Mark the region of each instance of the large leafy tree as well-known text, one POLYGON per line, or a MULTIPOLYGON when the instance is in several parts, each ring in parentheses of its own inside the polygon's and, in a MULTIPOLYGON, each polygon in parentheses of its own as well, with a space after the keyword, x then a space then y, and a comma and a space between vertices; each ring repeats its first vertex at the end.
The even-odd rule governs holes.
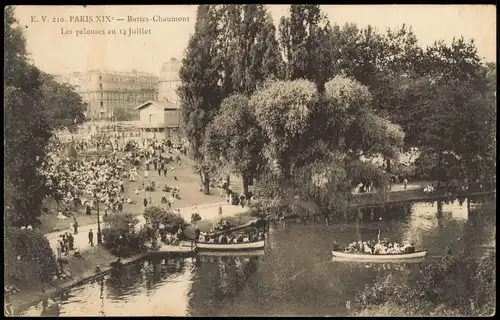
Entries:
POLYGON ((360 183, 371 184, 383 191, 389 179, 384 171, 374 165, 362 161, 360 157, 375 154, 382 154, 388 157, 395 157, 403 141, 404 135, 400 127, 374 114, 372 106, 372 98, 368 88, 353 79, 338 76, 326 83, 323 94, 318 94, 315 84, 306 80, 284 81, 269 83, 267 87, 255 93, 250 102, 255 109, 255 117, 265 136, 263 151, 267 168, 267 176, 278 182, 273 185, 273 197, 278 193, 290 205, 299 206, 301 211, 308 209, 314 212, 327 212, 334 208, 345 208, 348 202, 352 187, 360 183))
POLYGON ((41 88, 43 96, 42 102, 46 107, 51 127, 56 128, 64 128, 75 129, 77 125, 82 123, 85 119, 84 113, 85 107, 81 97, 74 89, 71 85, 58 83, 50 74, 42 74, 42 84, 41 88))
POLYGON ((309 128, 311 118, 313 114, 317 101, 317 90, 314 84, 306 80, 296 80, 294 81, 279 81, 268 83, 268 85, 254 94, 251 99, 251 104, 255 111, 255 116, 259 125, 262 129, 268 140, 268 142, 264 148, 263 155, 279 175, 282 175, 287 181, 291 176, 295 160, 294 155, 303 136, 309 128))
POLYGON ((261 150, 264 142, 264 138, 255 118, 253 111, 246 96, 239 94, 228 97, 223 101, 219 112, 207 130, 205 150, 213 162, 222 162, 219 166, 223 166, 228 162, 238 172, 242 174, 243 180, 243 188, 247 195, 249 183, 252 177, 257 176, 259 167, 262 165, 261 150))
POLYGON ((205 136, 205 130, 218 111, 222 93, 220 85, 221 79, 220 48, 217 47, 219 38, 219 10, 212 5, 199 5, 197 13, 197 18, 194 33, 191 37, 183 59, 180 74, 181 84, 178 90, 181 103, 181 113, 185 132, 190 143, 190 153, 198 166, 203 182, 205 194, 209 194, 210 165, 206 162, 202 147, 205 136))
POLYGON ((51 135, 51 129, 48 116, 43 103, 42 81, 40 72, 34 66, 29 63, 26 52, 25 41, 21 28, 14 16, 14 11, 12 7, 6 7, 4 11, 4 147, 4 171, 5 219, 8 225, 19 226, 31 223, 41 214, 42 200, 45 194, 43 177, 38 173, 37 168, 43 159, 45 152, 45 147, 51 135))
MULTIPOLYGON (((432 46, 427 48, 422 57, 422 65, 426 66, 414 81, 409 83, 402 92, 405 108, 402 118, 403 125, 408 132, 407 143, 420 148, 426 159, 435 158, 435 168, 430 171, 438 173, 433 178, 445 180, 452 178, 452 174, 443 172, 451 155, 456 159, 451 162, 459 163, 463 169, 458 175, 462 177, 467 176, 475 178, 480 178, 485 175, 477 172, 474 168, 492 168, 492 161, 487 161, 491 156, 493 148, 492 139, 493 128, 496 123, 495 103, 489 85, 487 68, 482 65, 473 41, 468 42, 462 38, 453 40, 450 46, 438 41, 432 46)), ((458 174, 454 173, 455 179, 458 174)))

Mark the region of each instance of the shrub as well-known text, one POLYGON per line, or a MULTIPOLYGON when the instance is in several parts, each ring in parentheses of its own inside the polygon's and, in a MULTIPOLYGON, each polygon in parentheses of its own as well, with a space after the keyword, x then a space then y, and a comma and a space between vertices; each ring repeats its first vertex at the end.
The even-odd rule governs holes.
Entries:
POLYGON ((429 261, 422 264, 421 269, 422 278, 415 281, 390 275, 376 281, 374 285, 369 287, 357 297, 362 306, 361 314, 371 313, 377 309, 382 310, 390 305, 396 306, 406 314, 421 315, 459 315, 468 316, 493 314, 495 309, 496 290, 496 278, 495 252, 491 252, 485 259, 480 262, 475 258, 462 253, 455 256, 446 257, 436 261, 429 261))
POLYGON ((129 213, 123 213, 125 214, 108 215, 104 219, 108 226, 103 229, 103 242, 105 247, 112 253, 120 257, 127 257, 140 252, 144 249, 144 242, 136 228, 139 221, 133 214, 129 213))
POLYGON ((4 254, 5 275, 4 280, 7 284, 22 286, 28 285, 34 287, 38 284, 48 283, 57 272, 57 265, 55 256, 48 240, 43 234, 35 230, 21 229, 11 227, 7 227, 4 231, 5 235, 4 254))
POLYGON ((164 225, 166 231, 173 233, 177 232, 178 228, 181 227, 183 228, 187 223, 182 217, 170 211, 156 206, 152 206, 147 208, 144 214, 144 218, 146 219, 147 226, 152 228, 158 231, 160 223, 164 225))

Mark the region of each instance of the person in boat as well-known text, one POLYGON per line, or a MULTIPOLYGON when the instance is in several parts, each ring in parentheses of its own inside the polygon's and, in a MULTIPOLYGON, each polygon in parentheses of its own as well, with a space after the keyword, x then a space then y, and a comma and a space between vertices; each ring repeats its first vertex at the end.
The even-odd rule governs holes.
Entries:
POLYGON ((259 234, 258 241, 261 241, 265 240, 265 236, 264 232, 261 231, 259 234))
POLYGON ((411 243, 405 242, 402 248, 402 250, 403 252, 408 254, 409 253, 414 253, 415 251, 415 246, 411 243))
POLYGON ((363 247, 363 253, 367 254, 371 254, 372 252, 371 248, 369 247, 367 242, 366 241, 362 243, 363 247))
POLYGON ((228 236, 228 243, 235 243, 235 237, 234 235, 230 233, 228 236))
POLYGON ((227 244, 228 242, 228 238, 224 233, 222 236, 221 234, 220 241, 218 241, 222 244, 227 244))
POLYGON ((200 238, 201 231, 200 230, 198 226, 197 225, 194 233, 195 235, 195 241, 197 242, 200 238))
POLYGON ((204 241, 208 243, 210 241, 210 237, 206 232, 204 235, 204 241))
POLYGON ((352 243, 350 244, 349 245, 345 247, 344 251, 348 253, 354 253, 354 246, 352 243))
POLYGON ((382 242, 380 242, 375 244, 373 252, 375 254, 386 254, 386 248, 382 242))
POLYGON ((369 248, 370 248, 370 252, 373 254, 374 253, 374 249, 375 243, 373 240, 369 240, 367 243, 369 248))
POLYGON ((248 234, 246 234, 243 239, 243 242, 246 243, 250 242, 250 238, 249 238, 248 234))
POLYGON ((331 250, 336 251, 342 251, 342 246, 335 241, 334 241, 333 245, 333 249, 331 250))

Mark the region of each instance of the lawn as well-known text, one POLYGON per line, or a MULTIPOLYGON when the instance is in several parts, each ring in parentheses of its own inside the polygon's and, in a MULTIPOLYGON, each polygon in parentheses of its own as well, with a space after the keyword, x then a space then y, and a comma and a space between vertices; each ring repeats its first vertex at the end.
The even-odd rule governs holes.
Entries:
MULTIPOLYGON (((139 215, 143 213, 144 209, 143 200, 145 196, 149 199, 150 195, 153 202, 147 205, 162 206, 166 206, 160 202, 163 195, 169 198, 170 194, 160 190, 166 185, 173 187, 178 185, 180 189, 180 200, 176 200, 172 207, 177 208, 189 207, 220 202, 225 198, 220 198, 220 189, 216 188, 211 188, 211 195, 205 195, 199 191, 199 184, 200 178, 194 170, 192 160, 185 156, 181 155, 181 166, 171 163, 169 169, 174 166, 174 171, 169 171, 166 178, 164 175, 158 176, 158 172, 154 170, 154 166, 150 165, 149 179, 153 179, 157 186, 156 191, 152 192, 145 192, 142 186, 145 166, 143 163, 139 171, 141 176, 134 183, 124 178, 124 183, 125 195, 130 195, 134 203, 130 204, 124 204, 123 211, 133 213, 139 215), (141 187, 142 191, 137 195, 134 194, 134 188, 141 187)), ((72 219, 60 220, 57 217, 58 210, 56 202, 51 199, 47 199, 44 204, 49 210, 49 214, 43 215, 40 219, 42 223, 38 228, 41 232, 46 233, 53 232, 55 227, 61 230, 68 229, 72 219)), ((83 226, 97 223, 97 215, 94 209, 91 216, 87 216, 83 207, 80 207, 78 211, 72 213, 77 219, 79 226, 83 226)), ((234 191, 241 192, 242 188, 241 178, 235 177, 231 177, 232 181, 231 184, 234 191)), ((101 218, 104 213, 104 205, 101 203, 100 208, 101 218)), ((172 155, 166 154, 167 158, 172 155)))

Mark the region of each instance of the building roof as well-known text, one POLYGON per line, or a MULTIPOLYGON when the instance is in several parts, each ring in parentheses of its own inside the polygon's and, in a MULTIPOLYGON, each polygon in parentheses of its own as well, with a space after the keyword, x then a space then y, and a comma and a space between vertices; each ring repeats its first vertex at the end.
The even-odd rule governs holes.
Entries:
POLYGON ((169 109, 179 109, 180 107, 180 105, 172 102, 170 101, 162 101, 150 100, 146 102, 137 107, 135 110, 140 110, 145 108, 151 105, 154 105, 158 107, 164 109, 162 110, 169 109))

